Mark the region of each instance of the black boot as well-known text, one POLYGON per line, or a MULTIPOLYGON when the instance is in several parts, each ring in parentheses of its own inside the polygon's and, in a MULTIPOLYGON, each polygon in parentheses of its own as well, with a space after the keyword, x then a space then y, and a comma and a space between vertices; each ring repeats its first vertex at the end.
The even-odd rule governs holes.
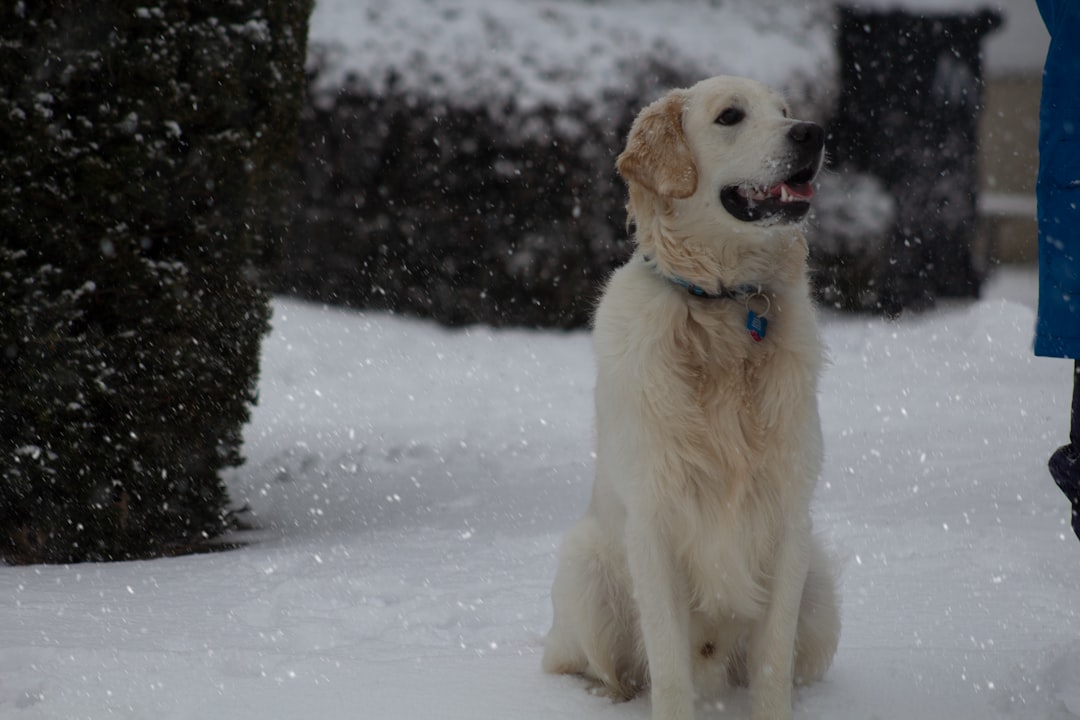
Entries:
POLYGON ((1049 461, 1049 470, 1055 482, 1070 501, 1072 512, 1071 524, 1075 534, 1080 540, 1080 360, 1076 360, 1074 368, 1073 393, 1071 411, 1071 422, 1070 443, 1061 447, 1053 453, 1049 461))
POLYGON ((1080 540, 1080 458, 1073 443, 1060 447, 1051 457, 1049 463, 1049 470, 1055 482, 1070 501, 1072 510, 1071 524, 1075 534, 1080 540))

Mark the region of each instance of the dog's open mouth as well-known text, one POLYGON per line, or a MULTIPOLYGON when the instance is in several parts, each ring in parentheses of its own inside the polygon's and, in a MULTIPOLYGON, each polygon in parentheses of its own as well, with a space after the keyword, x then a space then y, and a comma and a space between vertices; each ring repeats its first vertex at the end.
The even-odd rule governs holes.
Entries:
POLYGON ((788 222, 794 222, 802 219, 808 213, 814 190, 811 184, 816 175, 816 164, 801 170, 783 181, 770 186, 745 184, 725 186, 720 193, 721 203, 730 214, 741 221, 750 222, 772 219, 788 222))

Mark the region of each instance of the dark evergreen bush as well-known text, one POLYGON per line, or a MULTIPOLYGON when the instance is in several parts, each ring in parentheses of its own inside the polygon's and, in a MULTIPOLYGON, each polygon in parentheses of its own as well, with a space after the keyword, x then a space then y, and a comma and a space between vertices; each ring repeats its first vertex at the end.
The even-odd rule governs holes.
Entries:
POLYGON ((0 237, 0 550, 12 562, 60 562, 135 558, 195 549, 227 527, 227 496, 218 471, 240 463, 241 430, 255 397, 260 341, 268 326, 269 307, 265 276, 290 219, 285 196, 296 130, 310 1, 188 3, 183 0, 18 2, 0 8, 0 237))
POLYGON ((412 3, 372 0, 360 6, 330 0, 316 9, 309 67, 309 99, 301 123, 297 193, 298 215, 289 238, 278 290, 321 301, 417 314, 447 323, 571 327, 587 325, 604 280, 630 250, 625 213, 626 189, 614 166, 635 113, 671 87, 687 86, 712 73, 756 73, 781 83, 797 107, 823 120, 832 98, 832 5, 825 0, 794 4, 781 0, 683 1, 677 13, 663 3, 631 4, 595 2, 539 4, 524 0, 471 5, 434 4, 417 14, 412 3), (749 57, 739 41, 752 30, 757 41, 749 57))
POLYGON ((614 171, 615 155, 633 116, 630 108, 611 126, 594 125, 572 135, 559 133, 556 126, 561 112, 550 109, 531 118, 538 132, 527 139, 513 134, 483 108, 461 108, 401 93, 381 96, 349 94, 327 110, 309 103, 302 126, 301 213, 292 228, 280 285, 287 292, 327 302, 412 312, 450 324, 478 323, 573 327, 587 323, 601 282, 629 249, 625 229, 625 187, 614 171))
POLYGON ((974 242, 977 224, 977 129, 983 94, 981 43, 1003 21, 998 12, 914 13, 900 9, 863 8, 854 4, 840 7, 838 21, 842 87, 837 112, 830 128, 832 158, 852 170, 877 176, 895 201, 895 215, 869 275, 876 286, 858 285, 859 276, 839 267, 839 274, 848 275, 844 304, 896 314, 905 309, 931 308, 939 297, 977 297, 988 270, 987 250, 974 242))
POLYGON ((624 223, 625 189, 612 166, 635 111, 665 90, 720 72, 762 78, 787 95, 797 115, 830 125, 829 154, 848 178, 821 184, 816 225, 809 228, 818 294, 833 307, 881 312, 923 306, 937 295, 974 295, 985 274, 985 265, 970 241, 975 225, 975 132, 980 94, 979 42, 997 22, 993 13, 947 16, 837 9, 830 0, 666 0, 652 3, 574 2, 539 4, 521 0, 472 5, 432 4, 419 14, 414 3, 367 0, 362 6, 328 0, 316 12, 309 78, 310 97, 302 122, 297 191, 298 212, 278 290, 317 300, 419 314, 447 322, 571 327, 586 324, 602 282, 629 250, 624 223), (692 27, 672 20, 693 17, 692 27))

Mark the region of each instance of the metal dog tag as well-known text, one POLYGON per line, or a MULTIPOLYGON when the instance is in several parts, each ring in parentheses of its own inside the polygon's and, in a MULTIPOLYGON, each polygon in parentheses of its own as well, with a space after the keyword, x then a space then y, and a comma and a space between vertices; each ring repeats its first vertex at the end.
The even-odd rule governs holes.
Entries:
POLYGON ((746 327, 752 339, 756 342, 760 342, 765 338, 768 323, 766 318, 757 314, 752 310, 748 308, 746 327))
POLYGON ((747 311, 747 316, 746 327, 752 339, 756 342, 760 342, 765 338, 768 323, 766 317, 771 309, 771 303, 769 296, 759 291, 752 294, 746 297, 745 304, 747 311), (759 314, 750 306, 754 300, 764 304, 764 306, 759 314))

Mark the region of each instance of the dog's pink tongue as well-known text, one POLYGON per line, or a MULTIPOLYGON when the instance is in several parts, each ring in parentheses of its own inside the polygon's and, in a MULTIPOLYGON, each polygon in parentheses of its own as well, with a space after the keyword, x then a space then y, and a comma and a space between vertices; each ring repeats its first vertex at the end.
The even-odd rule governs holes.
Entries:
POLYGON ((779 183, 767 189, 767 195, 771 197, 780 197, 787 200, 793 200, 808 201, 814 196, 814 189, 810 183, 796 184, 779 183))

